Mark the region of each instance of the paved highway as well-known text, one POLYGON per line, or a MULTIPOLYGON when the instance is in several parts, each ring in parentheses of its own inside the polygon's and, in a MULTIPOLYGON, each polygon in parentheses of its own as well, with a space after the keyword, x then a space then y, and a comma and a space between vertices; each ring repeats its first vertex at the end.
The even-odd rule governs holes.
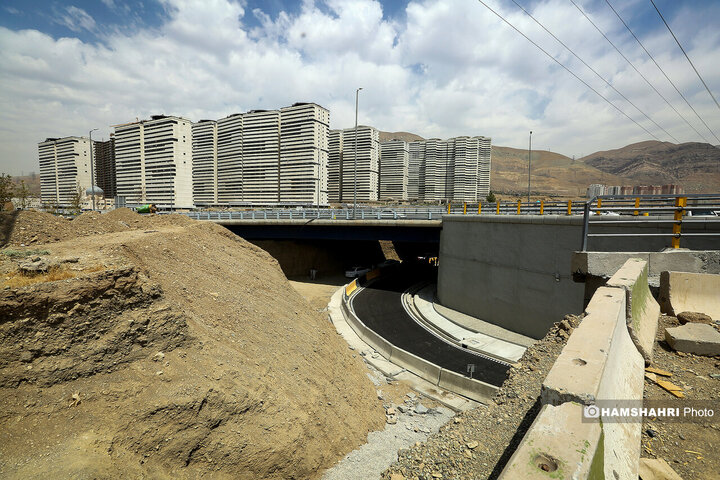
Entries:
POLYGON ((356 314, 364 324, 394 345, 429 361, 439 366, 467 376, 467 364, 476 364, 476 369, 472 377, 495 386, 500 386, 507 376, 508 367, 504 365, 474 354, 470 351, 452 345, 441 340, 419 325, 404 309, 401 296, 403 292, 418 281, 418 276, 413 272, 406 269, 400 269, 396 274, 381 278, 358 293, 353 299, 353 308, 356 314))

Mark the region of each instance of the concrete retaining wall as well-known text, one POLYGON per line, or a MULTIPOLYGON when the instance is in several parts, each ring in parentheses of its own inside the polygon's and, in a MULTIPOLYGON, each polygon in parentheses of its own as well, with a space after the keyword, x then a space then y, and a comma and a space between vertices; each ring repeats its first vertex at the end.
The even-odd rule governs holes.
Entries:
MULTIPOLYGON (((443 228, 440 241, 440 262, 438 282, 438 297, 440 304, 472 316, 537 339, 541 338, 553 323, 567 313, 578 313, 583 310, 584 286, 570 281, 572 252, 580 250, 583 218, 579 216, 539 216, 513 215, 501 216, 443 216, 443 228)), ((670 237, 629 237, 592 237, 588 239, 588 252, 657 252, 670 246, 670 237)), ((717 237, 682 237, 681 247, 696 250, 717 249, 717 237)), ((671 233, 671 225, 646 224, 623 228, 622 233, 671 233)), ((682 233, 717 231, 720 225, 685 224, 682 233)), ((619 226, 591 226, 591 233, 617 233, 619 226)), ((633 217, 621 216, 612 220, 633 222, 633 217)), ((622 266, 621 261, 612 271, 622 266)))
POLYGON ((544 406, 505 469, 500 479, 531 478, 586 479, 590 478, 629 479, 638 477, 641 442, 641 422, 615 423, 601 417, 597 419, 583 418, 584 406, 597 404, 610 408, 628 400, 642 401, 643 389, 644 359, 630 335, 628 324, 628 299, 641 309, 640 301, 653 300, 651 296, 638 293, 647 289, 647 262, 630 260, 617 273, 613 286, 598 288, 586 309, 586 316, 572 334, 542 385, 541 400, 544 406), (584 453, 578 458, 578 445, 584 453), (547 469, 554 468, 554 477, 547 469))
POLYGON ((438 299, 440 304, 515 332, 538 339, 543 337, 553 323, 567 313, 578 313, 582 312, 584 286, 573 282, 570 269, 571 253, 579 248, 582 224, 580 218, 557 216, 500 216, 496 217, 458 216, 444 216, 441 238, 438 283, 438 299))

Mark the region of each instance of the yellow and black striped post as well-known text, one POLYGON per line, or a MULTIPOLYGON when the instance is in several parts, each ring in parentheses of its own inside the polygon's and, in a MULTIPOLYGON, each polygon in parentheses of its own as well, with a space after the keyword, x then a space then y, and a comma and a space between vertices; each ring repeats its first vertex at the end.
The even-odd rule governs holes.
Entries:
POLYGON ((597 208, 599 210, 594 213, 597 215, 601 215, 600 210, 602 203, 602 199, 598 198, 597 201, 597 208))
POLYGON ((675 223, 673 225, 673 231, 672 246, 675 250, 680 247, 680 239, 682 218, 684 214, 684 208, 686 205, 687 197, 676 197, 675 203, 676 209, 674 216, 675 223))
POLYGON ((517 215, 520 215, 521 211, 521 200, 518 200, 517 207, 517 215))
POLYGON ((541 200, 540 205, 540 215, 543 215, 544 213, 544 200, 541 200))
POLYGON ((466 215, 467 213, 467 202, 464 202, 463 205, 463 215, 466 215))
POLYGON ((500 205, 499 201, 497 202, 496 203, 496 214, 499 215, 500 213, 500 205))
POLYGON ((450 214, 451 212, 451 202, 448 202, 447 210, 447 214, 450 214))
POLYGON ((481 215, 482 206, 480 201, 478 204, 478 209, 477 211, 478 215, 481 215))
MULTIPOLYGON (((635 199, 635 208, 637 208, 639 207, 640 199, 641 198, 637 197, 635 199)), ((639 214, 639 210, 635 210, 633 213, 634 216, 638 216, 639 214)))
POLYGON ((572 213, 572 200, 568 200, 567 209, 567 215, 571 215, 572 213))

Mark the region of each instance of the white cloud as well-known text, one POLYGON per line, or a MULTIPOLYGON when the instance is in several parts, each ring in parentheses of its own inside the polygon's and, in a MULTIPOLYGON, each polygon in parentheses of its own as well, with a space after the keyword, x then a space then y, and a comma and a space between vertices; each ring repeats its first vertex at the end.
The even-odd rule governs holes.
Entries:
MULTIPOLYGON (((478 3, 461 0, 411 0, 403 20, 387 20, 376 0, 304 0, 298 14, 283 13, 273 18, 259 10, 247 11, 243 2, 224 0, 161 0, 169 18, 160 28, 109 33, 97 44, 70 38, 53 38, 35 30, 0 30, 0 171, 37 170, 37 142, 49 136, 84 135, 92 128, 101 127, 97 135, 108 137, 111 125, 159 113, 182 115, 191 119, 216 118, 253 108, 277 108, 298 101, 315 101, 330 109, 333 129, 354 124, 354 92, 360 85, 360 122, 386 130, 406 130, 425 136, 488 135, 499 145, 524 146, 531 128, 534 142, 572 156, 647 139, 647 135, 587 89, 478 3), (259 27, 249 30, 250 16, 259 21, 259 27)), ((700 138, 660 100, 567 1, 545 0, 535 4, 534 15, 682 142, 700 138)), ((720 92, 720 66, 713 58, 720 44, 720 34, 712 28, 720 8, 710 7, 703 12, 686 8, 674 20, 691 56, 714 92, 720 92)), ((720 129, 720 115, 670 37, 659 28, 643 39, 702 115, 720 129)), ((698 122, 607 9, 585 9, 636 64, 695 126, 698 122)), ((507 6, 497 10, 512 23, 575 70, 590 84, 630 113, 630 108, 516 8, 507 6)), ((62 21, 76 30, 103 30, 85 11, 69 6, 62 21)), ((118 6, 111 0, 103 0, 108 7, 118 6)), ((487 1, 496 9, 499 1, 487 1)))
POLYGON ((73 6, 67 6, 65 9, 65 13, 62 13, 56 16, 56 21, 75 32, 81 32, 83 29, 93 33, 96 29, 96 23, 92 16, 91 16, 83 9, 73 6))

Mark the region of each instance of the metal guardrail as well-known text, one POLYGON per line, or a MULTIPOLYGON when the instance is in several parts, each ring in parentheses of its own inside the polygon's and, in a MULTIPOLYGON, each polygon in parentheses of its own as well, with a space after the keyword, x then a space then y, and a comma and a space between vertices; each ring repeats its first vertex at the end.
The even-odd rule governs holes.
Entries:
POLYGON ((584 203, 580 201, 556 202, 549 202, 540 201, 531 203, 513 202, 477 203, 451 203, 446 206, 418 207, 390 207, 380 208, 376 207, 358 208, 354 213, 352 208, 308 208, 296 209, 260 208, 235 211, 207 211, 185 212, 184 214, 196 220, 269 220, 318 219, 341 220, 438 220, 444 215, 581 215, 584 203))
POLYGON ((681 237, 717 236, 720 240, 720 228, 715 232, 690 232, 682 233, 682 225, 714 223, 720 226, 720 194, 682 194, 680 195, 603 195, 594 197, 584 204, 583 212, 582 251, 587 251, 588 238, 595 237, 671 237, 671 246, 676 249, 680 247, 681 237), (623 227, 654 224, 671 226, 667 232, 643 233, 612 232, 608 233, 590 233, 591 226, 614 226, 623 227), (607 216, 615 216, 619 218, 612 219, 607 216))
POLYGON ((205 211, 185 212, 184 214, 197 220, 221 221, 226 220, 312 220, 316 219, 337 220, 392 220, 396 221, 429 220, 440 220, 443 215, 478 215, 482 216, 501 215, 583 215, 581 251, 587 251, 588 237, 672 237, 672 248, 679 248, 681 237, 720 236, 717 232, 682 232, 682 224, 717 223, 720 232, 720 194, 677 195, 605 195, 593 197, 590 201, 537 202, 450 203, 445 206, 405 207, 362 207, 355 210, 351 208, 259 208, 234 211, 205 211), (621 228, 651 224, 668 225, 668 232, 646 233, 622 233, 621 228), (590 232, 592 226, 609 226, 616 225, 620 231, 605 233, 590 232), (700 213, 703 218, 696 218, 700 213))

